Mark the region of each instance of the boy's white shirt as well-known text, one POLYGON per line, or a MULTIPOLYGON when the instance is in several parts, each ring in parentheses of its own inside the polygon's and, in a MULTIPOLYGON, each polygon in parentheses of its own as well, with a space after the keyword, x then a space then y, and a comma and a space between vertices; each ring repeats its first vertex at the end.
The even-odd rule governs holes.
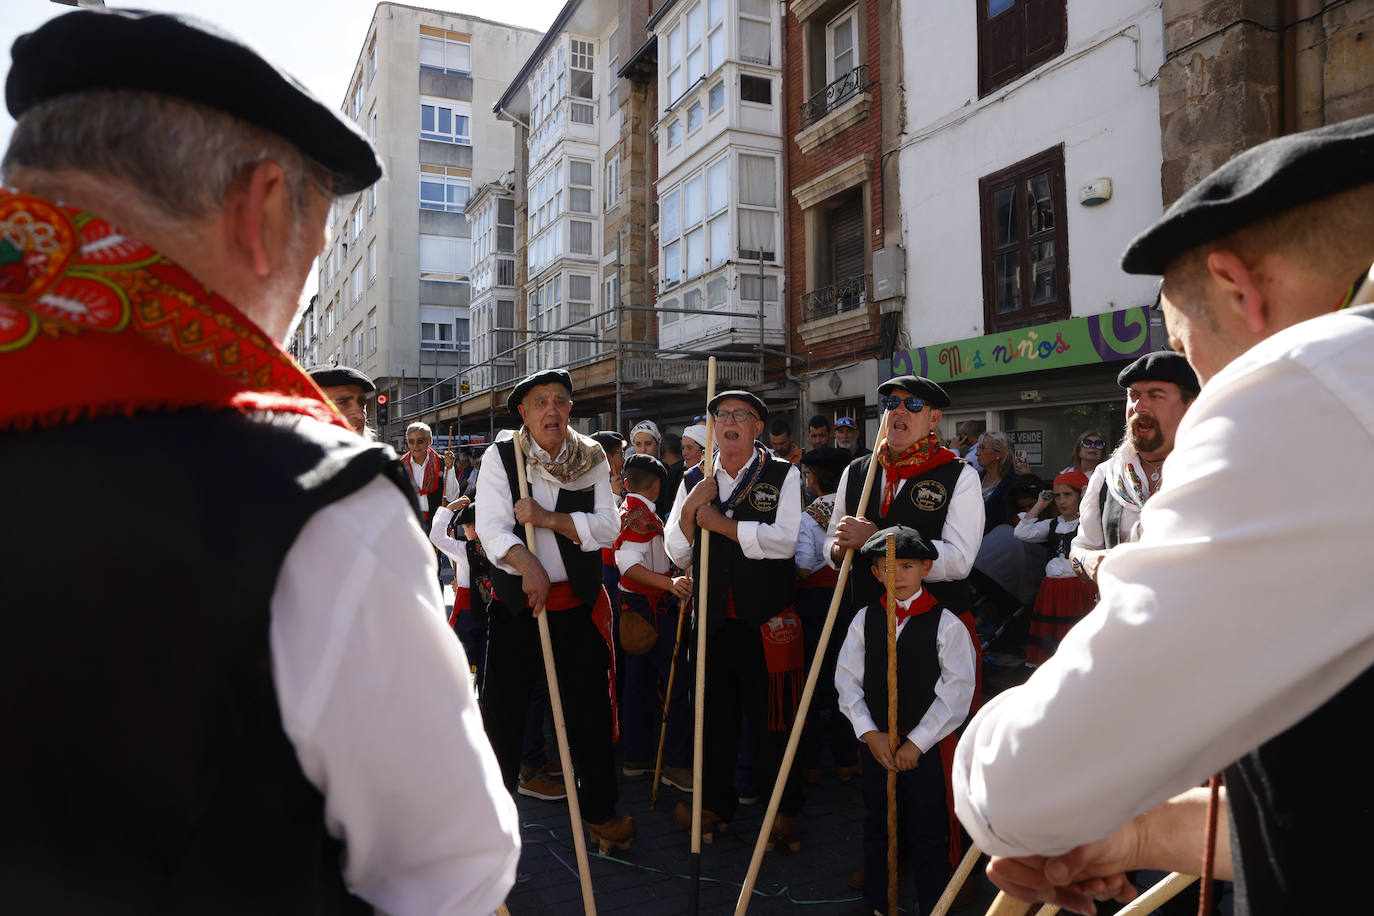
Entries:
MULTIPOLYGON (((627 540, 615 552, 615 562, 622 576, 633 566, 637 564, 651 572, 666 575, 671 567, 665 547, 664 538, 660 535, 647 542, 635 542, 627 540)), ((655 511, 654 504, 640 494, 627 493, 625 497, 627 501, 631 499, 637 500, 645 504, 651 512, 655 511)))
MULTIPOLYGON (((959 727, 967 717, 975 689, 977 655, 967 627, 951 611, 942 608, 937 633, 937 651, 941 672, 936 684, 934 699, 915 727, 905 736, 924 754, 959 727)), ((839 708, 849 720, 857 737, 878 729, 864 698, 865 623, 868 607, 857 612, 848 630, 838 658, 835 677, 839 708)), ((905 610, 923 593, 921 589, 906 600, 897 602, 899 609, 905 610)), ((897 634, 899 638, 908 621, 904 620, 898 625, 897 634)))

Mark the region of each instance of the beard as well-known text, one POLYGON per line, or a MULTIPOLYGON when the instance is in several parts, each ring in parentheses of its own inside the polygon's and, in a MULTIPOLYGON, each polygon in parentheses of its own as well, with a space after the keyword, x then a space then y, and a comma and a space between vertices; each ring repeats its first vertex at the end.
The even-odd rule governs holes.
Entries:
POLYGON ((1136 452, 1154 453, 1165 447, 1165 437, 1156 420, 1148 418, 1136 417, 1127 422, 1126 435, 1136 452))

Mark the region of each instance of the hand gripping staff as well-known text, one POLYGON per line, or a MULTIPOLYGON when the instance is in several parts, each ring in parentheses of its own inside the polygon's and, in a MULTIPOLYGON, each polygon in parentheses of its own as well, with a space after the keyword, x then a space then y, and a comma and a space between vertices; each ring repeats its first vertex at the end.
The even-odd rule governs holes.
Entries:
MULTIPOLYGON (((806 680, 784 754, 745 879, 736 905, 735 916, 742 916, 747 910, 771 830, 778 811, 784 786, 795 756, 802 732, 796 724, 804 721, 810 706, 823 661, 853 563, 854 548, 848 548, 845 553, 826 618, 818 642, 814 659, 806 680)), ((858 505, 851 512, 856 517, 862 517, 867 508, 878 464, 876 447, 885 438, 889 415, 884 412, 877 434, 874 453, 871 459, 858 505)), ((700 797, 699 789, 694 795, 694 805, 700 797)))
MULTIPOLYGON (((1180 893, 1194 882, 1199 880, 1198 876, 1174 872, 1162 879, 1133 901, 1117 911, 1119 916, 1145 916, 1156 911, 1160 906, 1180 893)), ((1004 892, 1000 892, 985 916, 1025 916, 1037 904, 1024 902, 1004 892)), ((1061 911, 1058 906, 1043 905, 1036 916, 1053 916, 1061 911)))
MULTIPOLYGON (((692 827, 690 846, 691 881, 689 887, 688 912, 694 914, 698 913, 702 832, 702 787, 704 760, 704 720, 705 658, 707 634, 706 615, 707 607, 710 531, 698 529, 701 546, 696 574, 698 600, 696 609, 697 641, 696 674, 694 697, 694 721, 692 827)), ((714 476, 714 415, 709 406, 715 395, 717 367, 715 357, 708 357, 706 436, 704 459, 704 478, 714 476)))
MULTIPOLYGON (((554 722, 559 756, 565 784, 585 914, 592 916, 596 913, 584 833, 577 794, 576 781, 573 769, 552 648, 550 630, 546 615, 550 611, 546 609, 536 617, 554 722)), ((521 498, 529 498, 530 493, 525 466, 525 458, 517 435, 514 440, 518 487, 521 498)), ((534 524, 525 522, 525 533, 528 550, 537 557, 534 524)))

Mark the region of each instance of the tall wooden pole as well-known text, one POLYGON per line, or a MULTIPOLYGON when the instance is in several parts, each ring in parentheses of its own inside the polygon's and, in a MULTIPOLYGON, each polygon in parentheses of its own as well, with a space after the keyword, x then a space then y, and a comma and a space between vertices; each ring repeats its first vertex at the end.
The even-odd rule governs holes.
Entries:
MULTIPOLYGON (((704 749, 704 697, 706 686, 707 599, 709 579, 709 531, 700 528, 697 533, 701 543, 696 578, 698 585, 696 591, 697 652, 696 665, 693 766, 692 827, 690 852, 691 878, 689 889, 688 912, 694 914, 698 913, 702 832, 704 749)), ((715 395, 717 369, 715 357, 708 357, 706 439, 702 481, 714 476, 714 415, 709 406, 715 395)))
MULTIPOLYGON (((897 630, 896 616, 897 604, 895 577, 896 562, 895 547, 895 535, 889 534, 886 539, 886 559, 885 578, 887 603, 886 614, 887 649, 886 655, 887 717, 887 735, 890 754, 895 755, 900 741, 897 723, 898 701, 897 654, 896 650, 897 630)), ((887 879, 888 913, 898 913, 898 864, 897 771, 889 770, 886 775, 887 831, 887 879)))
MULTIPOLYGON (((936 905, 932 910, 930 916, 946 916, 954 901, 980 857, 982 853, 976 844, 971 844, 936 905)), ((1051 916, 1043 908, 1040 916, 1051 916)))
POLYGON ((672 691, 686 612, 687 599, 683 598, 680 602, 673 652, 670 663, 670 671, 665 690, 660 731, 650 801, 650 810, 655 808, 661 777, 666 734, 672 691))
MULTIPOLYGON (((852 566, 854 550, 850 547, 845 553, 825 621, 817 645, 814 659, 803 690, 788 741, 755 847, 736 905, 735 916, 743 916, 747 909, 780 803, 783 790, 797 750, 802 732, 798 724, 804 721, 810 705, 852 566)), ((875 477, 875 470, 878 465, 876 451, 886 434, 888 414, 884 412, 877 435, 875 454, 871 460, 858 505, 850 511, 853 516, 862 518, 867 508, 875 477)))
MULTIPOLYGON (((545 607, 536 617, 556 734, 558 749, 566 791, 585 914, 593 916, 596 912, 576 781, 567 736, 547 616, 549 612, 545 607)), ((528 498, 530 493, 525 467, 525 459, 517 431, 514 444, 519 491, 521 498, 528 498)), ((534 524, 527 522, 525 528, 527 548, 537 558, 534 524)))

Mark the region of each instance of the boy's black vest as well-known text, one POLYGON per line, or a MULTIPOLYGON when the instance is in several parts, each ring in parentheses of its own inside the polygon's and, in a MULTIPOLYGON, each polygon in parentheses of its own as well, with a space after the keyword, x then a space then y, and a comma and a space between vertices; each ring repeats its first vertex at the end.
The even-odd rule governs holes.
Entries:
MULTIPOLYGON (((884 469, 877 468, 868 506, 863 515, 881 529, 900 524, 916 529, 926 541, 943 540, 943 531, 951 499, 966 463, 960 458, 904 481, 886 515, 880 512, 884 469)), ((854 569, 850 579, 854 596, 854 606, 875 605, 883 591, 883 586, 868 570, 869 565, 856 552, 854 569)), ((943 604, 957 613, 972 610, 972 598, 965 580, 926 583, 925 587, 943 604)), ((857 458, 849 465, 845 499, 846 512, 855 516, 872 457, 870 453, 857 458)))
MULTIPOLYGON (((746 557, 738 543, 727 537, 715 534, 711 539, 706 621, 708 632, 715 632, 726 622, 726 591, 732 588, 736 615, 747 623, 757 626, 793 606, 796 581, 793 557, 757 560, 746 557)), ((771 524, 775 523, 785 481, 793 464, 763 451, 764 470, 749 492, 735 509, 732 516, 733 520, 771 524)), ((689 493, 704 477, 701 467, 694 467, 683 476, 685 493, 689 493)), ((693 569, 700 569, 701 530, 693 543, 693 569)), ((699 586, 701 577, 698 572, 694 585, 696 606, 703 607, 699 586)), ((721 501, 727 501, 732 494, 720 493, 721 501)))
POLYGON ((0 881, 8 911, 27 913, 366 913, 372 910, 348 892, 340 875, 342 846, 325 831, 324 799, 303 773, 278 708, 269 635, 272 596, 286 554, 314 513, 385 474, 404 494, 409 488, 394 453, 343 430, 284 415, 253 419, 234 412, 186 411, 106 418, 0 435, 0 471, 8 482, 0 544, 8 569, 0 629, 0 730, 6 745, 0 785, 0 881), (77 479, 91 499, 55 507, 53 494, 68 493, 77 479))
MULTIPOLYGON (((589 608, 595 605, 603 588, 601 550, 585 551, 576 543, 555 532, 555 540, 574 595, 589 608)), ((512 614, 522 613, 526 603, 521 577, 506 572, 494 563, 491 567, 492 582, 497 600, 512 614)), ((589 514, 595 510, 595 488, 577 491, 559 488, 554 511, 562 513, 584 512, 589 514)), ((520 499, 515 454, 514 440, 510 439, 496 443, 495 448, 504 466, 509 482, 512 505, 520 499)), ((525 544, 525 527, 517 523, 511 531, 525 544)))
MULTIPOLYGON (((897 730, 902 740, 918 723, 935 700, 935 687, 941 674, 938 652, 938 628, 944 608, 939 604, 924 613, 908 618, 897 639, 898 701, 897 730)), ((865 702, 880 731, 886 732, 888 704, 887 679, 887 637, 886 610, 876 600, 865 612, 864 630, 865 642, 863 685, 865 702)))

